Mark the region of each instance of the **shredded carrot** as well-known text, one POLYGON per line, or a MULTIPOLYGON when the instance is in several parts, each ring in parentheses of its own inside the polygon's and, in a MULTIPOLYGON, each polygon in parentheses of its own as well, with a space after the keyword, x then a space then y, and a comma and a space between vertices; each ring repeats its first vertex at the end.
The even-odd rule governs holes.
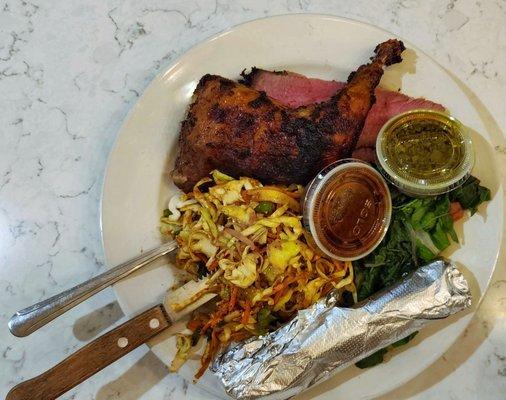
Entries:
POLYGON ((214 329, 211 335, 211 340, 206 349, 206 353, 202 361, 201 366, 195 376, 195 379, 199 379, 203 375, 207 369, 212 359, 219 349, 219 341, 217 335, 217 331, 214 329))
POLYGON ((203 333, 207 331, 207 329, 212 328, 215 324, 213 322, 213 318, 209 319, 207 323, 203 326, 201 332, 203 333))
POLYGON ((219 306, 217 310, 213 313, 211 315, 208 321, 204 325, 201 330, 202 333, 205 333, 207 329, 212 328, 213 328, 227 315, 228 311, 227 303, 224 303, 219 306))
POLYGON ((207 256, 205 254, 199 253, 198 252, 193 254, 200 259, 203 263, 206 263, 207 261, 207 256))
POLYGON ((307 283, 308 281, 308 274, 305 272, 301 273, 300 273, 297 280, 301 286, 307 283))
POLYGON ((247 325, 248 323, 251 311, 251 305, 249 300, 245 301, 244 310, 242 317, 241 322, 243 325, 247 325))
POLYGON ((301 278, 301 276, 297 276, 296 275, 292 276, 289 276, 284 279, 283 282, 277 285, 273 288, 273 293, 281 291, 287 287, 292 283, 295 282, 301 278))
MULTIPOLYGON (((204 374, 210 364, 211 358, 207 355, 201 359, 201 366, 195 375, 195 380, 198 380, 204 374)), ((208 349, 211 345, 210 342, 209 344, 208 342, 208 349)), ((207 350, 208 353, 211 350, 207 350)))
POLYGON ((304 277, 304 274, 300 274, 300 276, 295 275, 286 277, 281 283, 276 285, 273 289, 272 293, 274 294, 274 298, 273 299, 275 305, 279 300, 285 293, 289 285, 304 277))
POLYGON ((335 270, 340 271, 346 268, 346 267, 345 263, 340 261, 334 260, 333 259, 333 263, 335 267, 335 270))
POLYGON ((275 295, 273 299, 275 305, 277 303, 284 293, 284 290, 279 290, 275 295))
POLYGON ((207 268, 209 271, 214 271, 218 266, 218 260, 215 259, 207 268))
POLYGON ((187 324, 187 328, 193 331, 194 331, 200 327, 201 325, 201 321, 194 319, 195 320, 190 320, 187 324))
POLYGON ((275 293, 283 289, 284 285, 282 281, 281 283, 280 283, 273 287, 273 288, 272 292, 275 293))
POLYGON ((237 299, 238 291, 238 287, 234 285, 233 285, 231 293, 230 298, 228 309, 230 311, 232 311, 234 309, 237 299))

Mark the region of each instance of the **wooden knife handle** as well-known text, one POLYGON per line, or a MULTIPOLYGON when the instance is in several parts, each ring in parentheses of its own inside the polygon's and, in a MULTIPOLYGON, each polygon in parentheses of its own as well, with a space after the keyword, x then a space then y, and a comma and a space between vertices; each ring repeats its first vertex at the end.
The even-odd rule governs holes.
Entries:
POLYGON ((6 400, 52 400, 63 394, 107 366, 147 341, 158 333, 167 328, 170 324, 161 305, 159 305, 144 312, 91 342, 52 368, 38 376, 17 385, 7 394, 6 400))

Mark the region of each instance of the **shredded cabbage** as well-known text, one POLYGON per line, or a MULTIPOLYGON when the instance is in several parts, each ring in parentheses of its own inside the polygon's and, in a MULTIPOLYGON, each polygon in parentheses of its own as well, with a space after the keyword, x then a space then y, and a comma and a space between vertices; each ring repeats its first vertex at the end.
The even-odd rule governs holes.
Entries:
POLYGON ((347 291, 357 298, 353 277, 352 264, 329 259, 316 248, 301 223, 300 204, 303 189, 301 185, 279 186, 264 186, 257 180, 245 177, 236 179, 216 170, 211 173, 211 178, 205 178, 196 184, 192 192, 177 196, 176 200, 171 200, 169 207, 171 215, 161 218, 161 233, 173 235, 179 244, 175 265, 196 277, 212 273, 209 290, 217 294, 218 300, 211 313, 194 317, 187 325, 194 335, 178 337, 178 352, 170 370, 176 370, 187 358, 192 346, 192 337, 208 337, 208 343, 201 361, 203 365, 195 377, 200 377, 220 348, 230 342, 265 333, 294 316, 298 310, 308 307, 332 290, 347 291), (261 202, 272 204, 266 213, 266 207, 258 207, 261 202))
POLYGON ((169 368, 169 372, 177 372, 180 368, 186 361, 190 355, 191 347, 191 336, 179 334, 177 337, 176 347, 177 351, 176 355, 171 364, 169 368))
POLYGON ((261 255, 249 252, 249 247, 246 247, 243 253, 240 261, 236 263, 226 259, 222 259, 218 261, 219 267, 225 271, 224 278, 233 284, 244 289, 252 285, 257 278, 257 266, 259 257, 261 255))

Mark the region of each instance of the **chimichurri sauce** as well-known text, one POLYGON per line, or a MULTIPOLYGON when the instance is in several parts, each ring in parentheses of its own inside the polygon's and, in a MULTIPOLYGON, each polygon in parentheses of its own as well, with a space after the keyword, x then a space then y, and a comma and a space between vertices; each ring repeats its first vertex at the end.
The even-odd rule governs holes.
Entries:
POLYGON ((439 120, 413 119, 398 125, 385 134, 385 155, 391 168, 401 173, 409 171, 409 175, 418 179, 429 179, 450 173, 459 167, 463 159, 463 139, 459 131, 451 124, 439 120))

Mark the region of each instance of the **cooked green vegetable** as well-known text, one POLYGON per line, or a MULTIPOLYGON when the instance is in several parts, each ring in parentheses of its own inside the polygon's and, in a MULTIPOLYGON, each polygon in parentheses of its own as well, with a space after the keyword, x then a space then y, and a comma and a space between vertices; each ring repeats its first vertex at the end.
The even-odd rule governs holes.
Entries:
MULTIPOLYGON (((459 202, 463 209, 468 210, 473 214, 481 203, 490 200, 490 190, 479 185, 480 181, 471 176, 461 187, 447 194, 424 198, 412 198, 391 187, 393 211, 391 224, 385 238, 373 252, 363 259, 353 262, 355 274, 355 282, 358 292, 358 301, 364 300, 375 293, 397 282, 421 265, 434 259, 444 250, 450 246, 451 241, 458 242, 458 238, 453 226, 453 221, 450 211, 450 202, 459 202)), ((356 364, 361 368, 369 367, 381 362, 387 349, 382 349, 356 364)), ((394 347, 401 345, 410 340, 412 336, 395 343, 394 347)))
POLYGON ((255 211, 259 213, 266 214, 271 214, 275 209, 275 204, 269 201, 262 201, 255 207, 255 211))
POLYGON ((431 234, 431 238, 436 247, 441 251, 442 251, 447 248, 450 244, 447 234, 443 229, 440 223, 438 221, 436 228, 432 230, 431 234))
POLYGON ((163 212, 163 217, 166 218, 167 218, 172 215, 172 211, 171 213, 170 209, 166 208, 168 209, 164 209, 163 212))
POLYGON ((366 298, 380 290, 398 281, 404 276, 416 268, 419 264, 415 246, 414 246, 405 222, 400 217, 400 213, 394 213, 390 227, 385 238, 375 251, 365 258, 354 263, 354 268, 357 278, 355 282, 358 287, 358 300, 360 301, 366 298))
POLYGON ((444 195, 421 199, 414 199, 399 207, 400 217, 411 226, 415 233, 418 231, 424 231, 428 233, 433 243, 440 252, 451 245, 447 235, 450 235, 455 242, 457 238, 453 228, 453 221, 450 214, 450 203, 449 196, 446 194, 444 195))
POLYGON ((458 238, 453 226, 453 222, 450 212, 450 201, 460 201, 463 209, 475 210, 478 205, 490 198, 490 191, 479 184, 479 180, 471 176, 460 188, 447 194, 420 199, 408 197, 392 187, 393 214, 390 227, 385 238, 379 246, 367 257, 354 263, 356 274, 355 282, 358 289, 358 297, 359 301, 396 282, 422 264, 432 260, 442 251, 451 245, 451 240, 458 243, 458 238))
POLYGON ((406 337, 396 342, 395 342, 391 345, 393 348, 401 346, 406 344, 412 340, 418 333, 418 331, 415 331, 406 337))
POLYGON ((385 348, 380 349, 374 353, 365 358, 366 359, 361 360, 355 364, 357 367, 363 369, 372 367, 379 364, 383 362, 384 356, 388 351, 389 349, 398 347, 406 344, 414 338, 418 333, 416 330, 415 332, 385 348))
POLYGON ((258 322, 257 320, 258 334, 261 335, 265 334, 269 331, 269 326, 274 323, 278 319, 271 312, 268 307, 264 307, 258 312, 257 316, 258 322))
POLYGON ((357 367, 363 369, 372 367, 379 364, 383 362, 384 355, 387 353, 388 349, 386 348, 382 348, 374 353, 365 358, 366 359, 361 360, 355 364, 357 367))
POLYGON ((426 262, 427 262, 431 261, 436 258, 437 254, 434 253, 426 246, 419 240, 418 240, 414 243, 416 244, 417 254, 419 258, 426 262))
POLYGON ((480 180, 472 176, 470 176, 464 185, 463 185, 450 193, 450 201, 457 201, 461 204, 462 208, 471 210, 471 216, 477 211, 477 207, 482 203, 491 199, 491 193, 489 189, 480 185, 480 180))

